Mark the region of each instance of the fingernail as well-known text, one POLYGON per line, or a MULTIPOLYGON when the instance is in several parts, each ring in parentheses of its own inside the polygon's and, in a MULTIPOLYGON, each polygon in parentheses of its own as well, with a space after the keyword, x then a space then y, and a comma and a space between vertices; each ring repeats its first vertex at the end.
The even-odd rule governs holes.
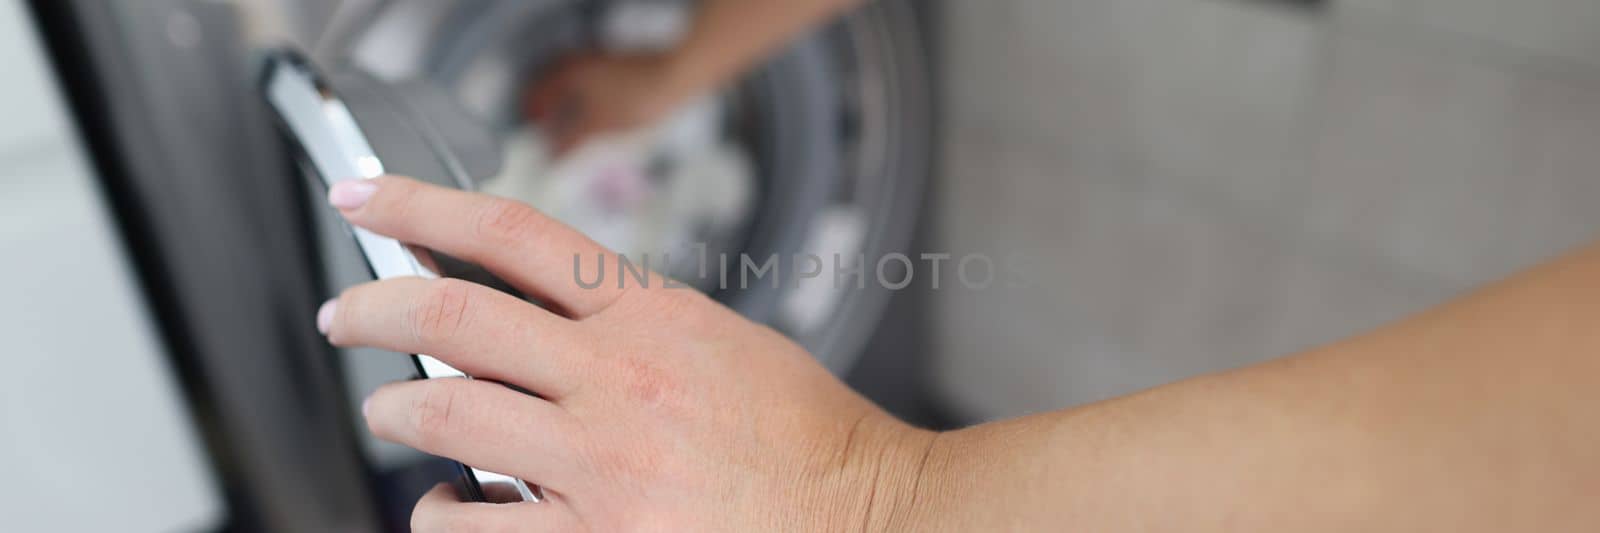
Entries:
POLYGON ((328 195, 328 202, 337 209, 346 210, 358 209, 367 203, 377 190, 377 184, 369 180, 363 179, 357 179, 337 183, 330 188, 328 195))
POLYGON ((322 305, 319 309, 316 316, 316 322, 318 330, 324 335, 328 335, 337 306, 337 300, 330 300, 322 305))
POLYGON ((364 418, 369 418, 371 400, 370 396, 363 400, 361 408, 362 414, 364 418))

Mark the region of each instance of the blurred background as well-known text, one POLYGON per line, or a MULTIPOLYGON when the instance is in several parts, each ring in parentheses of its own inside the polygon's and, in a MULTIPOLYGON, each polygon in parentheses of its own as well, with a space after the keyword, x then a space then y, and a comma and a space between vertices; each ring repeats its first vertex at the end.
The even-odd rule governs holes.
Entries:
POLYGON ((256 88, 259 49, 288 44, 308 51, 323 69, 364 71, 387 83, 427 82, 491 134, 485 171, 469 186, 531 202, 622 252, 653 252, 703 244, 710 253, 858 255, 871 261, 890 253, 1026 257, 1026 282, 963 286, 947 263, 938 290, 920 260, 909 287, 700 287, 728 305, 793 337, 854 386, 909 421, 941 429, 1076 405, 1303 350, 1401 318, 1586 242, 1600 222, 1593 171, 1600 159, 1600 4, 1583 0, 989 0, 880 0, 792 46, 738 84, 678 111, 660 127, 555 162, 514 104, 520 88, 563 52, 587 46, 642 53, 669 48, 682 33, 691 0, 144 0, 0 1, 0 57, 10 68, 0 88, 0 251, 0 335, 8 341, 0 426, 0 531, 400 531, 416 494, 451 474, 445 462, 372 441, 354 415, 358 400, 379 384, 408 377, 412 368, 401 354, 341 353, 326 346, 311 326, 316 305, 368 272, 275 131, 256 88), (647 178, 621 198, 606 184, 619 172, 647 178))

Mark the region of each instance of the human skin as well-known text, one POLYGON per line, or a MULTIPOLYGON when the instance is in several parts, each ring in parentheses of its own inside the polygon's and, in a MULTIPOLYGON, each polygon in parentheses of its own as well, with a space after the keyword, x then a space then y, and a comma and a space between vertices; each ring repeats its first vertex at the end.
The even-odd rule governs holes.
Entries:
POLYGON ((1413 319, 1346 342, 1250 368, 1210 375, 1098 404, 939 434, 906 426, 849 390, 789 340, 691 291, 655 284, 581 289, 572 276, 573 256, 611 253, 522 204, 391 177, 339 184, 329 199, 353 225, 479 263, 553 310, 463 281, 407 279, 377 282, 349 289, 318 313, 319 325, 336 345, 432 354, 481 380, 428 380, 387 385, 371 396, 363 412, 378 437, 541 484, 550 498, 546 503, 499 505, 458 502, 444 486, 422 498, 412 516, 417 531, 989 531, 993 530, 1170 531, 1594 531, 1600 524, 1600 415, 1600 327, 1600 246, 1582 251, 1413 319), (540 395, 528 396, 492 382, 512 384, 540 395))
POLYGON ((556 154, 563 154, 597 136, 648 126, 688 101, 725 84, 806 31, 863 2, 859 0, 705 0, 700 3, 693 25, 684 41, 666 53, 625 55, 593 51, 580 52, 558 62, 531 85, 523 105, 530 119, 546 128, 556 154))
POLYGON ((894 420, 839 382, 798 346, 772 330, 750 322, 692 290, 668 288, 658 279, 646 289, 630 279, 625 290, 610 284, 583 290, 572 275, 575 254, 594 262, 597 254, 611 254, 585 237, 523 205, 486 196, 436 188, 396 177, 340 184, 329 196, 351 222, 397 239, 479 263, 520 290, 552 305, 552 312, 488 288, 461 281, 409 279, 379 282, 351 288, 319 313, 319 324, 334 344, 431 354, 480 380, 433 380, 389 385, 377 391, 363 408, 370 428, 379 437, 479 467, 536 481, 549 497, 548 503, 504 506, 458 503, 444 487, 421 500, 412 520, 417 531, 491 530, 570 531, 746 531, 883 529, 905 491, 874 491, 875 487, 909 487, 935 436, 894 420), (531 397, 490 381, 514 385, 539 394, 531 397))

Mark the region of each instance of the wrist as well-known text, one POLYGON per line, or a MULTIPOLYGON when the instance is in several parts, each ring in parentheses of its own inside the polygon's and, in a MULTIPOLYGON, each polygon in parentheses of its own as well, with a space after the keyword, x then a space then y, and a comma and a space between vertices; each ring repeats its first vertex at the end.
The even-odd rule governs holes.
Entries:
POLYGON ((874 415, 875 421, 860 424, 852 434, 844 460, 851 470, 843 479, 852 480, 843 490, 851 511, 839 515, 840 521, 830 530, 858 530, 867 532, 925 530, 934 529, 936 524, 930 495, 939 492, 945 484, 941 446, 945 434, 915 428, 883 415, 874 415))
POLYGON ((939 531, 941 505, 936 503, 948 484, 946 446, 949 442, 949 433, 912 429, 899 448, 896 459, 887 462, 873 488, 874 496, 871 507, 864 520, 866 531, 939 531))

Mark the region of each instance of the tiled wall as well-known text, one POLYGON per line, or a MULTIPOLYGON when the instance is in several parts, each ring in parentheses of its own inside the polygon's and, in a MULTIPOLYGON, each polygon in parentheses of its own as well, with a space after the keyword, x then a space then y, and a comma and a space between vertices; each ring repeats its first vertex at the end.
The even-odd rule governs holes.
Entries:
POLYGON ((1333 0, 1327 11, 1302 12, 1265 3, 1218 0, 953 0, 944 3, 946 143, 939 186, 941 246, 957 251, 1026 252, 1041 270, 1032 288, 939 292, 936 382, 952 404, 977 417, 996 417, 1087 402, 1214 370, 1242 365, 1345 337, 1422 309, 1589 240, 1600 224, 1600 80, 1600 4, 1589 0, 1333 0))

